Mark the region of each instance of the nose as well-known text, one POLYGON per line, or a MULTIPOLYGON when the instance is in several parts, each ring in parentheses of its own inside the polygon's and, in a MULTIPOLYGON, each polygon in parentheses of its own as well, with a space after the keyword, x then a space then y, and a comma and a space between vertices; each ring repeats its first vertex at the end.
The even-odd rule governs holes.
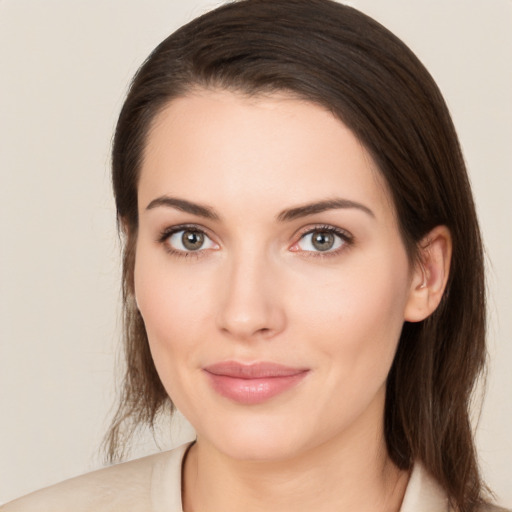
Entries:
POLYGON ((263 258, 252 255, 247 257, 239 257, 230 262, 226 271, 221 277, 219 308, 217 318, 218 328, 225 334, 239 340, 264 339, 271 338, 284 330, 286 323, 286 318, 284 306, 284 296, 285 290, 282 289, 279 270, 263 258))

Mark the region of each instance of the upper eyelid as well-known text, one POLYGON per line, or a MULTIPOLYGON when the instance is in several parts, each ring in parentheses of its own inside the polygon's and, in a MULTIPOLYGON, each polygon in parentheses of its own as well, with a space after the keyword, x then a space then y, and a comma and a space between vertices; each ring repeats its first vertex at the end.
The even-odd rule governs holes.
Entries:
POLYGON ((163 228, 160 232, 162 235, 167 234, 168 236, 172 234, 180 231, 184 231, 188 230, 201 232, 211 238, 211 231, 207 228, 199 224, 191 223, 186 223, 180 224, 170 226, 163 228))
POLYGON ((312 233, 316 231, 323 231, 321 230, 332 232, 340 236, 352 239, 353 237, 352 233, 346 229, 336 226, 328 224, 315 224, 317 225, 312 225, 301 228, 297 231, 295 236, 301 237, 308 234, 312 233))

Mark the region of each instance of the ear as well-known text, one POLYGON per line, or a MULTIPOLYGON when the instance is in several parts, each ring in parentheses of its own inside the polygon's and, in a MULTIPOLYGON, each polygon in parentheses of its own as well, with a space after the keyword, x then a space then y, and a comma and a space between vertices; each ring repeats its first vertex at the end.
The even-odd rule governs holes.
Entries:
POLYGON ((445 226, 437 226, 425 236, 419 245, 418 261, 413 270, 410 291, 404 314, 404 320, 411 322, 420 322, 432 314, 438 306, 445 290, 449 275, 452 250, 452 238, 449 229, 445 226))

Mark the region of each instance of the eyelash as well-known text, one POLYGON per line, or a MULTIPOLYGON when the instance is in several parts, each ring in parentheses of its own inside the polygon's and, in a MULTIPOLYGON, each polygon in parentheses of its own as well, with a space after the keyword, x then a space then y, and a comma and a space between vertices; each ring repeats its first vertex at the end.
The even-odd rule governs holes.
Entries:
MULTIPOLYGON (((298 240, 294 242, 293 246, 297 245, 303 238, 310 234, 317 232, 332 233, 343 241, 342 246, 334 250, 320 251, 314 251, 296 250, 292 252, 300 252, 305 257, 312 257, 323 258, 336 256, 347 249, 354 244, 354 238, 349 232, 331 225, 317 225, 303 229, 299 234, 298 240)), ((169 227, 163 230, 158 237, 157 242, 164 246, 165 250, 170 254, 175 256, 188 258, 192 257, 199 258, 203 256, 208 249, 200 249, 196 251, 186 251, 174 249, 167 243, 168 239, 173 235, 182 231, 187 231, 197 232, 203 234, 210 239, 211 238, 203 227, 196 225, 187 224, 169 227)))
POLYGON ((185 224, 183 225, 179 225, 166 228, 161 232, 157 240, 157 242, 164 246, 165 250, 170 254, 174 256, 188 258, 199 258, 205 255, 205 250, 187 251, 178 250, 171 247, 167 242, 171 236, 182 231, 188 231, 200 233, 211 239, 204 228, 197 225, 185 224))
POLYGON ((303 257, 326 258, 335 257, 349 248, 354 244, 354 237, 347 231, 331 225, 316 225, 314 226, 305 228, 299 235, 300 235, 297 241, 292 245, 297 245, 304 237, 315 232, 330 233, 340 238, 343 243, 340 247, 334 250, 320 251, 302 251, 298 250, 295 252, 302 252, 303 257))

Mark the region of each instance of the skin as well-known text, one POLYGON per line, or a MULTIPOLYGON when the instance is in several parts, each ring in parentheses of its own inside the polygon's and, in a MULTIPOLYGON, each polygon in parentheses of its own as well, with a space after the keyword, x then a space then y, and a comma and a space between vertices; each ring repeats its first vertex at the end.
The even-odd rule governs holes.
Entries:
POLYGON ((397 469, 387 455, 383 431, 385 384, 404 320, 417 321, 429 315, 440 301, 448 273, 451 244, 448 231, 441 226, 430 233, 421 265, 411 266, 400 235, 389 192, 371 158, 349 129, 327 111, 317 105, 282 94, 249 98, 237 93, 211 90, 194 92, 172 101, 157 117, 148 138, 138 189, 139 213, 135 273, 136 299, 145 323, 155 365, 169 396, 196 429, 198 439, 185 460, 183 498, 185 511, 248 511, 399 510, 409 475, 397 469), (297 385, 260 404, 240 404, 216 393, 203 367, 226 360, 248 363, 267 361, 308 370, 306 375, 297 385), (205 243, 199 250, 189 251, 180 243, 182 232, 168 237, 169 231, 185 223, 205 232, 205 243), (325 231, 326 226, 340 230, 332 250, 321 252, 311 243, 311 230, 325 231), (282 213, 305 205, 333 199, 351 201, 340 207, 295 215, 282 213), (168 197, 207 207, 208 211, 182 211, 183 203, 169 204, 168 197))

